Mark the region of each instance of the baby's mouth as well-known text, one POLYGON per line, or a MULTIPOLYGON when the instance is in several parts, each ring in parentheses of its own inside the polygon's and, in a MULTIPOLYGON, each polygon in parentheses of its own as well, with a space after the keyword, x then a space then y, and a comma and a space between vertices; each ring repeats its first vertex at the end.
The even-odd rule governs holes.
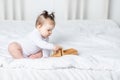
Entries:
POLYGON ((48 34, 49 37, 51 34, 48 34))

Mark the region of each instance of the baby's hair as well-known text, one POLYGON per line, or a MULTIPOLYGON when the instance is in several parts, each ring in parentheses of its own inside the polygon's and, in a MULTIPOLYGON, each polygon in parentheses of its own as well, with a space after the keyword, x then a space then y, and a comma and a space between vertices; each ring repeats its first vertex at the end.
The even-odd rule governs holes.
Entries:
POLYGON ((38 25, 43 25, 45 20, 45 19, 49 19, 53 21, 53 24, 55 24, 55 20, 53 19, 55 19, 54 12, 50 13, 52 14, 47 13, 49 12, 45 10, 37 17, 36 21, 36 25, 35 23, 36 27, 38 25))

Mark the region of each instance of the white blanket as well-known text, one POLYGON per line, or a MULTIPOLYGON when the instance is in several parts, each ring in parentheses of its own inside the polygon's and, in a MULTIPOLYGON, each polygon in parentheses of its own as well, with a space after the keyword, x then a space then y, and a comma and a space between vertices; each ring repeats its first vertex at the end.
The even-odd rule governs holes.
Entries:
POLYGON ((120 40, 120 28, 114 22, 110 20, 105 20, 107 21, 71 21, 59 23, 57 24, 52 36, 51 35, 50 41, 54 43, 56 43, 62 45, 65 50, 65 48, 69 48, 71 47, 77 49, 79 52, 80 56, 65 56, 58 58, 51 58, 31 60, 31 59, 12 60, 11 58, 7 58, 5 57, 9 57, 7 50, 8 43, 13 39, 18 39, 23 37, 29 33, 33 29, 34 25, 30 22, 13 22, 15 21, 9 22, 11 21, 5 22, 1 22, 0 27, 1 28, 0 33, 0 45, 1 43, 0 50, 0 65, 6 67, 12 67, 16 68, 18 67, 22 67, 26 68, 31 67, 39 69, 45 69, 64 68, 73 67, 77 68, 94 69, 112 69, 110 70, 119 69, 115 66, 117 65, 118 67, 118 61, 116 61, 112 60, 116 58, 119 58, 120 56, 120 44, 119 38, 120 40), (104 56, 108 57, 110 57, 114 58, 112 59, 107 60, 103 58, 99 57, 92 56, 92 55, 104 56), (82 55, 86 56, 87 55, 91 55, 88 57, 81 57, 82 55), (9 26, 14 27, 12 28, 8 28, 9 26), (26 27, 26 29, 23 28, 26 27), (15 23, 13 24, 10 23, 15 23), (72 35, 72 39, 71 37, 72 35))
POLYGON ((90 70, 88 69, 97 70, 108 70, 119 71, 120 69, 120 61, 116 59, 105 58, 100 56, 83 56, 69 55, 65 55, 67 56, 57 57, 44 58, 38 59, 16 59, 12 60, 12 59, 10 60, 4 59, 4 61, 1 57, 0 59, 2 59, 2 60, 0 60, 1 61, 0 64, 2 68, 25 68, 29 69, 27 68, 34 69, 57 69, 72 68, 83 69, 90 70))
POLYGON ((71 47, 77 49, 79 52, 79 56, 66 55, 66 56, 55 58, 49 58, 33 59, 35 60, 29 59, 22 59, 14 60, 12 59, 7 51, 7 45, 10 40, 22 38, 34 28, 34 22, 14 21, 0 21, 0 72, 0 80, 51 80, 82 80, 111 80, 120 80, 119 75, 120 77, 120 60, 119 62, 120 54, 120 30, 119 26, 112 21, 111 20, 97 21, 78 21, 74 20, 76 21, 70 21, 57 23, 55 30, 53 32, 52 36, 50 37, 50 41, 54 43, 62 45, 64 49, 70 48, 71 47))

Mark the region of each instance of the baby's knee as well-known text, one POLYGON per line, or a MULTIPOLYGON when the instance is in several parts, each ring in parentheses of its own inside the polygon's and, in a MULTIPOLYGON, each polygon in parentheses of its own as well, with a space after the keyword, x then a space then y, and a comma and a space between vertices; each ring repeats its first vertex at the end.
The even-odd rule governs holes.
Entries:
POLYGON ((19 48, 19 44, 17 42, 13 42, 8 45, 8 49, 9 51, 13 50, 17 48, 19 48))

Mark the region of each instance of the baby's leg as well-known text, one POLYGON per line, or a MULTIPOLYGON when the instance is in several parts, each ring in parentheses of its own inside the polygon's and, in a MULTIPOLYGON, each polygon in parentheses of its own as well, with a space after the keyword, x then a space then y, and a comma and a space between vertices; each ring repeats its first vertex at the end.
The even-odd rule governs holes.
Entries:
POLYGON ((11 54, 13 58, 17 59, 24 58, 22 53, 22 49, 19 43, 15 42, 13 42, 8 45, 8 50, 10 54, 11 54))
POLYGON ((43 56, 42 51, 40 51, 34 54, 29 55, 28 57, 32 59, 41 58, 43 56))

